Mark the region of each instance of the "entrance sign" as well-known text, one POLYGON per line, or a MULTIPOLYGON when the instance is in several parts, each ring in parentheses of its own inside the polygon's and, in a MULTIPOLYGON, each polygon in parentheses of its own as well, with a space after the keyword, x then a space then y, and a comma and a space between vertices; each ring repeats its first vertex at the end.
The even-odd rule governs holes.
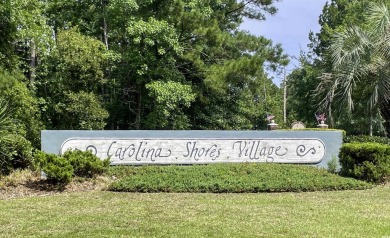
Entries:
POLYGON ((61 147, 61 154, 68 150, 90 150, 94 154, 103 159, 110 158, 112 165, 121 164, 200 164, 222 162, 266 162, 289 163, 318 163, 325 157, 325 146, 321 140, 317 139, 301 139, 297 138, 285 139, 181 139, 103 139, 95 138, 71 138, 64 143, 61 147))
POLYGON ((42 144, 42 150, 48 153, 61 154, 68 150, 89 150, 102 159, 110 158, 111 165, 173 164, 199 164, 237 162, 265 162, 311 164, 326 168, 328 163, 333 157, 337 157, 342 143, 342 131, 331 130, 323 131, 314 130, 284 131, 280 130, 268 131, 144 131, 137 130, 131 131, 108 130, 104 131, 64 130, 45 130, 41 132, 42 144))

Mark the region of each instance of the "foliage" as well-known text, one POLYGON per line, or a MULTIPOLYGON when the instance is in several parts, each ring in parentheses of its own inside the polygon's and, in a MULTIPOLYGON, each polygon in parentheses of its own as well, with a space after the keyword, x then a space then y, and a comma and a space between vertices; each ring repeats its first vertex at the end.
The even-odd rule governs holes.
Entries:
POLYGON ((139 167, 113 168, 111 174, 122 177, 119 181, 115 182, 111 185, 110 190, 115 191, 138 192, 213 192, 220 193, 231 192, 236 193, 251 192, 273 192, 296 191, 336 190, 345 189, 362 189, 370 187, 367 183, 359 182, 355 180, 342 178, 336 175, 331 174, 324 170, 308 166, 273 164, 240 163, 238 164, 218 164, 187 166, 143 166, 139 167))
POLYGON ((62 157, 69 162, 72 166, 74 170, 74 175, 81 177, 85 177, 90 178, 103 173, 106 171, 110 163, 109 159, 104 160, 100 160, 97 156, 93 155, 91 151, 85 151, 76 150, 72 151, 66 151, 62 157))
POLYGON ((39 68, 39 72, 43 75, 43 80, 36 83, 37 87, 38 95, 44 99, 44 111, 43 115, 45 122, 49 128, 58 129, 103 129, 109 113, 104 109, 101 97, 97 92, 104 89, 106 81, 104 78, 103 66, 109 57, 103 43, 90 37, 80 34, 76 28, 72 28, 58 32, 56 46, 49 56, 45 57, 39 68))
POLYGON ((318 78, 319 71, 317 66, 312 60, 309 55, 306 55, 302 53, 300 57, 300 67, 292 71, 287 77, 287 92, 288 96, 287 101, 288 105, 287 110, 288 119, 292 122, 297 120, 302 122, 308 127, 316 128, 317 124, 315 118, 315 114, 319 112, 320 108, 319 109, 318 101, 314 94, 316 88, 319 82, 318 78))
POLYGON ((330 5, 326 5, 321 19, 323 24, 322 31, 318 38, 320 42, 315 49, 317 54, 322 57, 322 69, 318 75, 322 75, 320 83, 316 89, 318 97, 322 99, 321 106, 328 111, 330 115, 338 120, 338 124, 345 125, 352 133, 356 133, 356 128, 362 132, 373 134, 376 131, 383 134, 382 117, 385 121, 385 126, 389 127, 387 121, 389 117, 387 101, 388 75, 388 47, 387 43, 388 33, 385 29, 389 22, 388 6, 384 3, 379 3, 364 1, 354 1, 334 0, 330 5))
POLYGON ((386 79, 386 65, 387 53, 386 44, 382 41, 388 38, 387 33, 383 28, 390 24, 390 21, 386 21, 389 14, 386 5, 377 5, 371 4, 366 17, 368 22, 367 25, 368 29, 356 27, 347 28, 334 36, 330 49, 333 61, 333 69, 335 81, 331 92, 328 93, 326 102, 331 103, 340 93, 337 91, 338 87, 347 92, 342 99, 346 101, 347 108, 351 110, 353 108, 352 93, 354 87, 353 83, 359 78, 365 80, 365 86, 369 88, 368 96, 370 99, 370 108, 374 107, 378 100, 387 100, 386 95, 379 87, 387 88, 386 79))
MULTIPOLYGON (((265 71, 265 67, 275 70, 287 64, 288 60, 280 45, 274 45, 271 40, 242 31, 239 27, 245 17, 264 21, 266 14, 276 14, 275 0, 257 1, 216 1, 196 0, 158 1, 118 0, 100 1, 88 0, 75 2, 62 0, 54 1, 27 0, 15 1, 7 0, 0 3, 1 22, 0 65, 9 71, 13 77, 18 68, 23 74, 18 81, 25 83, 31 91, 34 100, 28 100, 32 114, 18 113, 22 119, 19 124, 25 128, 29 140, 38 147, 37 132, 41 126, 50 129, 152 129, 258 129, 267 127, 264 118, 266 113, 271 113, 282 119, 281 100, 281 91, 271 80, 265 71), (27 118, 38 119, 34 125, 27 118), (37 116, 40 110, 43 115, 37 116)), ((17 97, 14 102, 25 102, 17 97)))
POLYGON ((31 165, 32 159, 32 147, 29 141, 19 134, 17 126, 11 116, 8 105, 4 100, 0 99, 0 174, 7 174, 16 168, 25 168, 31 165))
POLYGON ((36 98, 33 92, 27 88, 26 84, 22 82, 23 76, 17 72, 10 73, 0 69, 0 98, 8 103, 8 112, 13 112, 9 115, 16 127, 19 134, 27 139, 37 148, 39 148, 40 142, 40 132, 44 127, 41 121, 40 104, 40 100, 36 98))
POLYGON ((334 34, 341 31, 347 27, 353 25, 361 25, 365 21, 363 12, 364 13, 367 7, 370 2, 379 2, 382 0, 362 0, 358 1, 342 0, 330 0, 324 5, 322 13, 319 18, 319 23, 321 26, 320 32, 315 34, 310 32, 311 45, 310 45, 316 55, 321 59, 321 57, 324 61, 328 61, 327 57, 326 52, 331 44, 332 39, 334 34))
POLYGON ((35 162, 38 166, 45 174, 48 180, 49 181, 55 183, 63 183, 65 184, 70 182, 73 176, 74 170, 72 166, 69 161, 60 156, 53 154, 48 154, 43 152, 40 152, 36 153, 34 158, 35 162))
POLYGON ((23 137, 17 134, 9 134, 5 135, 1 132, 0 137, 1 137, 0 142, 0 174, 7 174, 15 169, 26 168, 32 166, 32 162, 33 158, 32 154, 33 150, 30 142, 23 137))
POLYGON ((145 122, 150 124, 146 127, 153 129, 188 129, 190 125, 188 117, 185 114, 183 110, 190 107, 190 103, 195 100, 195 94, 192 93, 191 87, 187 85, 183 85, 179 83, 170 81, 166 82, 155 81, 144 86, 150 91, 149 96, 154 99, 155 105, 154 110, 150 114, 145 122))
POLYGON ((327 162, 327 168, 328 172, 329 172, 334 174, 338 172, 339 162, 338 163, 339 159, 335 156, 334 157, 333 155, 331 160, 327 162))
MULTIPOLYGON (((280 46, 274 46, 270 40, 240 31, 238 27, 244 16, 256 19, 264 19, 265 13, 276 13, 272 1, 234 2, 230 1, 210 2, 201 0, 169 2, 165 0, 144 2, 134 1, 87 1, 77 4, 67 1, 57 1, 49 4, 50 21, 56 32, 76 25, 82 34, 102 41, 107 49, 115 56, 115 60, 103 66, 107 83, 104 87, 104 93, 95 90, 95 94, 101 94, 110 115, 107 128, 134 129, 170 128, 175 129, 216 129, 246 129, 258 127, 259 111, 263 117, 266 110, 262 103, 254 103, 258 97, 264 98, 263 93, 255 87, 263 83, 271 88, 272 82, 268 81, 263 69, 264 64, 274 68, 287 63, 280 46), (159 100, 155 89, 163 87, 163 83, 185 85, 191 88, 186 94, 196 98, 190 106, 182 106, 175 109, 160 109, 164 106, 159 100), (162 112, 163 118, 158 114, 162 112)), ((281 107, 276 101, 272 113, 281 107)), ((269 101, 277 99, 269 97, 269 101)))
MULTIPOLYGON (((351 134, 367 134, 384 135, 383 119, 378 107, 371 109, 370 113, 366 113, 368 109, 367 100, 372 83, 368 83, 366 79, 363 80, 356 78, 354 82, 348 85, 355 87, 353 95, 347 90, 342 89, 342 84, 339 76, 328 74, 333 72, 333 56, 329 52, 330 47, 334 41, 334 36, 346 31, 350 26, 366 28, 368 6, 374 2, 381 2, 381 0, 375 0, 371 1, 365 0, 358 1, 342 0, 330 0, 325 5, 319 18, 320 32, 316 33, 310 32, 309 37, 311 42, 309 45, 310 51, 307 53, 302 52, 299 59, 300 65, 288 77, 288 115, 294 120, 299 120, 304 122, 309 125, 313 125, 313 114, 319 112, 326 112, 329 120, 327 124, 334 128, 341 128, 351 134), (353 99, 353 110, 347 110, 346 104, 339 98, 350 95, 353 99), (334 97, 333 104, 325 103, 324 98, 329 99, 330 96, 334 97), (338 83, 333 85, 337 77, 338 83), (336 92, 332 86, 338 88, 336 92), (331 80, 329 76, 333 77, 331 80)), ((341 67, 347 73, 351 71, 345 67, 341 67)))
POLYGON ((362 135, 348 135, 343 138, 343 143, 355 143, 353 142, 362 143, 368 143, 368 142, 385 144, 390 145, 390 139, 387 137, 374 136, 362 135))
POLYGON ((376 143, 348 143, 342 145, 340 152, 340 163, 342 167, 340 172, 343 175, 365 180, 369 182, 375 182, 375 183, 387 181, 390 177, 390 146, 382 144, 376 143))
POLYGON ((76 176, 90 178, 101 174, 105 172, 110 163, 109 159, 101 160, 89 151, 81 151, 77 150, 75 151, 67 151, 61 156, 53 154, 48 154, 44 152, 40 151, 35 155, 34 160, 37 166, 46 174, 47 178, 50 182, 57 183, 63 183, 65 184, 70 182, 73 176, 76 176))
POLYGON ((45 15, 45 2, 38 0, 23 0, 17 1, 8 0, 2 1, 1 5, 6 5, 9 9, 9 25, 8 34, 5 38, 10 40, 8 42, 11 49, 16 49, 12 52, 8 52, 7 58, 14 59, 12 66, 6 68, 12 71, 19 67, 25 75, 29 82, 33 85, 37 76, 36 73, 36 67, 38 63, 38 56, 44 56, 49 54, 50 49, 54 44, 52 36, 52 32, 50 28, 47 24, 47 19, 45 15))
POLYGON ((35 147, 39 145, 39 135, 42 125, 39 120, 38 102, 27 88, 24 83, 17 81, 18 74, 15 72, 16 78, 7 72, 0 69, 0 173, 6 174, 17 168, 26 168, 32 165, 32 152, 33 148, 30 141, 34 143, 35 147))
POLYGON ((62 129, 73 129, 90 130, 94 129, 96 130, 104 128, 105 124, 105 120, 108 116, 108 112, 102 107, 101 103, 95 94, 81 91, 77 93, 70 92, 64 94, 63 100, 54 106, 56 114, 56 118, 51 119, 57 119, 57 128, 62 129))
POLYGON ((269 64, 271 69, 287 63, 286 55, 283 55, 280 45, 273 45, 271 41, 262 37, 254 37, 245 32, 237 32, 232 36, 225 36, 226 40, 210 48, 217 51, 206 54, 229 55, 227 60, 220 62, 218 61, 214 64, 206 65, 208 73, 205 78, 204 83, 197 83, 197 79, 193 79, 195 92, 198 92, 198 97, 194 104, 193 112, 194 124, 195 129, 219 129, 228 130, 251 129, 265 129, 266 125, 265 118, 267 113, 272 113, 278 118, 282 119, 282 96, 281 91, 267 76, 264 68, 255 65, 265 65, 269 64), (232 49, 231 52, 219 52, 218 47, 232 49))
POLYGON ((0 5, 0 38, 2 39, 0 43, 0 67, 7 69, 16 69, 15 65, 17 61, 16 57, 13 53, 12 42, 16 33, 16 29, 15 24, 12 20, 11 15, 11 5, 9 0, 7 1, 3 1, 0 5))
POLYGON ((49 56, 45 58, 43 64, 49 70, 47 80, 43 82, 45 87, 50 86, 49 89, 51 89, 50 93, 55 94, 64 91, 69 91, 76 92, 81 91, 96 92, 97 90, 101 90, 105 82, 103 68, 104 65, 109 56, 103 43, 91 37, 80 34, 77 27, 58 32, 56 46, 49 56))

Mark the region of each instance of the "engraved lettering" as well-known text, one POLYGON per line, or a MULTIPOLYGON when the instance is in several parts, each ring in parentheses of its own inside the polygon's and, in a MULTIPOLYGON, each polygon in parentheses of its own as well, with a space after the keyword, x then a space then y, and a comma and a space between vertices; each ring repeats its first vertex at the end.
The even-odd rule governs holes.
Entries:
POLYGON ((282 147, 280 146, 278 146, 275 151, 275 154, 279 156, 283 156, 287 154, 288 153, 288 149, 286 148, 284 148, 285 152, 284 153, 282 152, 281 151, 279 155, 278 151, 279 153, 279 149, 280 151, 282 147))
POLYGON ((113 141, 110 145, 107 151, 107 157, 110 157, 114 154, 110 154, 110 152, 112 145, 116 143, 116 141, 113 141))
POLYGON ((316 151, 314 147, 313 147, 306 151, 306 147, 303 145, 299 145, 296 150, 297 155, 302 157, 306 155, 311 152, 311 154, 314 154, 312 155, 316 154, 316 151))

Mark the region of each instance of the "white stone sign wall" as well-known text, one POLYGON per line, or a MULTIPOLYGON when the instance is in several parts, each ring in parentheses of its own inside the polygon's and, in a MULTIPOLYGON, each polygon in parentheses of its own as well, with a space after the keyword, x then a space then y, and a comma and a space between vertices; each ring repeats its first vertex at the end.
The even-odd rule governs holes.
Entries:
POLYGON ((324 143, 319 139, 292 138, 248 139, 212 139, 208 138, 188 139, 176 138, 172 139, 128 138, 120 138, 116 139, 110 138, 70 138, 63 143, 60 150, 60 154, 68 150, 90 150, 96 155, 102 159, 110 158, 111 165, 132 164, 203 164, 221 162, 265 162, 288 163, 302 163, 317 164, 324 158, 326 149, 324 143))

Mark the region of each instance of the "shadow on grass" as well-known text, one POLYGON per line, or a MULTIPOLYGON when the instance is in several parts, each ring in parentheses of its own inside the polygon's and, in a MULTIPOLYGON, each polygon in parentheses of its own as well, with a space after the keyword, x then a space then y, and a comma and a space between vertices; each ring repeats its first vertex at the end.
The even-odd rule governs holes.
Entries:
POLYGON ((34 180, 26 181, 25 186, 30 189, 38 191, 49 192, 62 192, 66 189, 66 185, 68 184, 62 183, 53 183, 52 181, 43 179, 39 179, 41 180, 34 180))

